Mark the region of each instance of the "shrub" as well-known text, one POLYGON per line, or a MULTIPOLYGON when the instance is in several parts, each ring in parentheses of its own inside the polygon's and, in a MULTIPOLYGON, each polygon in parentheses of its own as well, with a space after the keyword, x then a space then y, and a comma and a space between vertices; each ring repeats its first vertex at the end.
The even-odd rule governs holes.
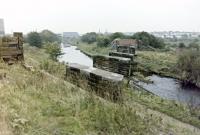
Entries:
POLYGON ((126 37, 123 33, 119 32, 115 32, 117 33, 113 33, 110 37, 111 42, 112 41, 118 38, 122 39, 126 37))
POLYGON ((96 42, 97 38, 97 34, 94 32, 89 32, 91 33, 87 33, 82 36, 81 39, 83 42, 87 42, 89 44, 96 42))
POLYGON ((184 43, 179 43, 179 46, 177 47, 181 48, 185 48, 186 47, 184 43))
POLYGON ((146 46, 150 46, 156 48, 164 48, 165 46, 164 41, 162 39, 158 38, 157 38, 154 36, 146 32, 137 32, 139 33, 135 33, 132 38, 135 39, 142 41, 143 45, 146 46))
POLYGON ((200 87, 200 52, 196 50, 186 50, 188 51, 184 51, 179 57, 177 64, 177 68, 184 82, 184 84, 186 84, 191 83, 196 85, 200 87))
POLYGON ((106 37, 99 37, 97 40, 97 45, 100 47, 107 47, 110 43, 110 39, 106 37))
POLYGON ((51 59, 55 61, 57 61, 58 56, 62 55, 61 48, 61 46, 56 42, 52 43, 46 43, 45 46, 46 51, 50 56, 51 59))
POLYGON ((39 34, 40 33, 34 32, 30 32, 27 36, 27 41, 31 46, 35 46, 40 48, 42 45, 42 40, 39 34))
POLYGON ((43 30, 40 34, 41 38, 43 42, 43 43, 48 42, 53 42, 51 43, 55 42, 59 42, 60 43, 61 42, 61 38, 59 38, 56 34, 51 31, 47 30, 43 30))
POLYGON ((193 42, 191 43, 190 43, 188 47, 191 49, 198 50, 200 49, 200 47, 198 43, 193 42))

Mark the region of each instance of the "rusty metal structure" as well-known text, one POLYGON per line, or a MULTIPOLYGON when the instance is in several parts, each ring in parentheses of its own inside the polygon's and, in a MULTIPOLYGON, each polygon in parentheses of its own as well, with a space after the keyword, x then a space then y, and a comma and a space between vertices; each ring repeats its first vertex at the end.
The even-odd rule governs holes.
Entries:
POLYGON ((4 61, 4 62, 8 62, 8 63, 16 61, 22 61, 24 60, 23 49, 23 34, 18 32, 14 32, 12 37, 8 36, 0 37, 0 59, 4 61))

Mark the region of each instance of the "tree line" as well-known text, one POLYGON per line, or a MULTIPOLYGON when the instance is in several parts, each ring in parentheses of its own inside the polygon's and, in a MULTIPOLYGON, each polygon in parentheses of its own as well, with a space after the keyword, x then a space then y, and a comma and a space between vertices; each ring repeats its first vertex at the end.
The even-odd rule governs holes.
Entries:
POLYGON ((159 48, 161 49, 165 47, 165 44, 163 40, 154 36, 155 35, 150 34, 147 32, 138 32, 131 36, 124 35, 123 33, 119 32, 114 33, 109 35, 99 34, 98 34, 94 32, 92 32, 84 34, 81 38, 82 41, 87 43, 89 44, 93 44, 91 43, 97 42, 97 45, 100 47, 105 47, 109 46, 110 43, 114 40, 119 38, 120 39, 133 39, 140 40, 143 46, 150 46, 155 48, 159 48))
POLYGON ((44 30, 39 33, 37 32, 32 32, 28 33, 26 37, 25 38, 25 42, 27 42, 30 46, 34 46, 36 47, 45 49, 48 54, 49 54, 51 59, 55 61, 57 61, 58 56, 62 55, 60 43, 61 43, 61 37, 60 37, 54 33, 49 30, 44 30))

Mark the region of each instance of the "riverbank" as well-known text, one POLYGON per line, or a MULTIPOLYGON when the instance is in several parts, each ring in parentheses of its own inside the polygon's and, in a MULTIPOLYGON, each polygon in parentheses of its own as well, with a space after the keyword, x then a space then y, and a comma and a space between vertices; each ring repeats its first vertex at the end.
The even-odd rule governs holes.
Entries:
POLYGON ((80 49, 75 46, 70 46, 70 45, 67 47, 62 47, 62 49, 63 55, 58 58, 58 59, 60 62, 71 63, 76 63, 87 66, 91 67, 93 66, 93 62, 91 58, 83 53, 82 53, 80 49))
POLYGON ((51 61, 44 50, 25 46, 25 62, 29 65, 34 67, 34 71, 31 72, 26 70, 20 65, 9 66, 2 64, 0 69, 7 73, 7 77, 3 80, 1 80, 0 95, 1 109, 0 124, 4 123, 2 131, 9 132, 12 134, 69 134, 147 134, 151 135, 158 134, 169 134, 186 135, 190 134, 197 135, 200 131, 199 129, 180 121, 183 121, 189 123, 199 128, 200 122, 195 112, 189 110, 189 108, 178 103, 164 100, 156 96, 150 95, 135 88, 134 89, 124 88, 124 101, 120 104, 115 104, 79 88, 64 80, 65 70, 65 65, 63 64, 51 61), (173 116, 173 118, 168 116, 173 116))
MULTIPOLYGON (((153 74, 157 74, 163 76, 173 78, 180 79, 180 76, 176 75, 175 70, 176 72, 175 66, 176 68, 177 55, 172 52, 160 52, 144 51, 140 51, 138 52, 137 53, 138 57, 137 55, 136 61, 138 62, 138 71, 134 74, 135 76, 133 77, 140 78, 138 79, 145 82, 149 82, 151 80, 147 80, 145 77, 153 74)), ((168 105, 168 101, 161 98, 160 98, 163 102, 164 103, 159 103, 157 104, 157 96, 153 95, 148 92, 147 93, 145 91, 145 97, 148 97, 151 102, 148 102, 146 105, 149 103, 150 107, 152 105, 151 101, 152 102, 156 103, 157 105, 152 108, 156 107, 159 111, 163 111, 169 115, 177 118, 186 122, 187 121, 194 121, 190 123, 199 123, 199 117, 200 113, 199 111, 200 109, 195 107, 191 107, 193 105, 188 103, 187 105, 191 105, 190 107, 194 109, 190 109, 190 111, 198 110, 197 111, 198 113, 195 113, 196 116, 194 118, 191 114, 193 120, 191 120, 183 119, 179 116, 188 117, 178 113, 183 111, 183 109, 177 108, 172 111, 173 110, 167 111, 164 109, 168 110, 169 109, 171 105, 176 107, 177 103, 173 101, 170 101, 169 106, 165 108, 164 106, 166 105, 165 103, 166 101, 168 105)), ((99 54, 97 53, 104 54, 104 55, 110 51, 110 48, 103 48, 103 50, 95 44, 87 45, 89 44, 79 44, 79 48, 85 52, 89 52, 91 54, 99 54)), ((143 100, 142 98, 140 101, 143 100)))

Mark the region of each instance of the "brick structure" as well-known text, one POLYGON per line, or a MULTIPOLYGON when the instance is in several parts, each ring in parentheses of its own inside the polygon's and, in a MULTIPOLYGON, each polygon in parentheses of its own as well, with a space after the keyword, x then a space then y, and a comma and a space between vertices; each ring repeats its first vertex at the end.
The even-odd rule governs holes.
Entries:
POLYGON ((123 76, 128 77, 132 75, 132 63, 130 58, 115 57, 111 56, 95 55, 93 57, 93 67, 94 67, 104 70, 120 74, 125 75, 123 76))
POLYGON ((136 55, 128 53, 114 52, 109 52, 109 56, 121 57, 126 58, 130 58, 132 62, 134 60, 134 56, 136 55))
POLYGON ((0 37, 0 59, 2 59, 6 62, 15 61, 20 61, 24 60, 23 51, 23 34, 21 33, 16 33, 16 31, 13 35, 13 37, 0 37))
POLYGON ((80 87, 84 89, 86 89, 92 92, 95 92, 97 95, 107 99, 111 100, 115 102, 122 101, 123 97, 122 95, 123 79, 124 78, 123 75, 118 75, 120 74, 113 73, 99 69, 91 67, 89 67, 73 63, 70 64, 66 66, 66 79, 71 82, 80 87))

